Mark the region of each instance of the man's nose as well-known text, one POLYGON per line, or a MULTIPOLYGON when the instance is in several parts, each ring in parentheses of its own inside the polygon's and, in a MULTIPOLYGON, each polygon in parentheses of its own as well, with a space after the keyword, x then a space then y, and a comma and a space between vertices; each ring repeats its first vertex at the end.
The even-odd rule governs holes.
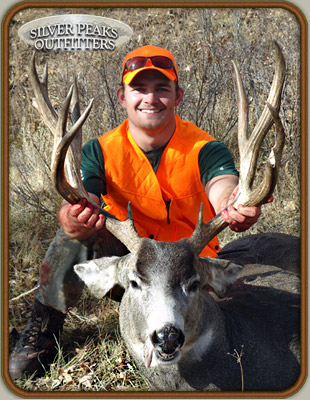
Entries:
POLYGON ((154 91, 147 91, 149 92, 145 93, 144 98, 144 102, 150 104, 151 104, 157 101, 156 95, 154 91))

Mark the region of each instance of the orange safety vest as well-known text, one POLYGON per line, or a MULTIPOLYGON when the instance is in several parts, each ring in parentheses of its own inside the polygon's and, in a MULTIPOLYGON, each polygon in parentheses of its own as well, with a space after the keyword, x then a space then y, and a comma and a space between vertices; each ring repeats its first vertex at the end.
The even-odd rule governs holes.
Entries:
MULTIPOLYGON (((200 149, 208 142, 215 139, 213 137, 190 122, 184 121, 176 114, 176 128, 174 133, 163 153, 156 174, 144 153, 134 141, 128 129, 128 120, 124 121, 121 125, 98 138, 103 153, 105 169, 107 195, 102 196, 106 204, 105 209, 121 220, 126 220, 128 202, 131 201, 132 213, 137 231, 141 237, 149 237, 159 241, 176 241, 186 237, 190 237, 196 225, 201 202, 204 202, 204 222, 208 221, 215 216, 214 210, 207 197, 201 180, 198 159, 200 149)), ((219 249, 218 240, 216 236, 201 253, 202 256, 217 257, 216 253, 219 249)))

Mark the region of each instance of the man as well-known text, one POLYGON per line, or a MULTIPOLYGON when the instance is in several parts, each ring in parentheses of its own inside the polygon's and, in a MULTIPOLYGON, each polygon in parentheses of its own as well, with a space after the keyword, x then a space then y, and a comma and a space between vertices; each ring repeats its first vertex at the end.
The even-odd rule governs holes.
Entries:
MULTIPOLYGON (((128 54, 123 61, 122 85, 117 92, 118 100, 129 116, 120 126, 85 145, 83 149, 81 169, 85 188, 97 204, 103 198, 107 210, 121 220, 126 218, 128 201, 131 201, 135 225, 140 236, 149 237, 155 240, 174 241, 190 236, 196 224, 200 203, 204 202, 204 221, 209 220, 220 211, 232 230, 244 231, 254 224, 260 216, 260 208, 239 206, 237 210, 229 205, 235 195, 238 183, 238 175, 231 154, 225 146, 190 122, 183 121, 175 113, 175 109, 181 102, 184 94, 178 83, 178 69, 172 54, 164 49, 152 46, 144 46, 128 54)), ((55 346, 55 339, 62 327, 67 310, 77 302, 83 286, 73 271, 73 265, 83 260, 105 255, 124 255, 127 250, 104 229, 104 216, 99 214, 99 210, 84 199, 73 205, 63 202, 58 216, 61 227, 50 246, 40 270, 40 289, 37 293, 31 318, 10 358, 10 372, 13 379, 39 370, 42 364, 50 362, 55 346)), ((200 254, 216 258, 219 248, 218 239, 214 238, 200 254)))

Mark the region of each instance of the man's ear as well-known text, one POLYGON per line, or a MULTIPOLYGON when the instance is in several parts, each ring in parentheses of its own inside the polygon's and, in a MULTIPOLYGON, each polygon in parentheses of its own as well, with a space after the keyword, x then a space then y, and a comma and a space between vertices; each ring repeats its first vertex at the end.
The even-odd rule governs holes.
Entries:
POLYGON ((125 109, 126 109, 125 94, 125 87, 124 86, 120 87, 117 91, 117 98, 121 106, 125 109))
POLYGON ((179 106, 181 103, 183 99, 184 95, 184 90, 180 87, 179 86, 176 92, 175 107, 179 106))
POLYGON ((120 257, 105 257, 97 259, 92 260, 84 263, 78 264, 74 266, 74 270, 82 281, 84 282, 90 291, 95 297, 100 298, 104 297, 116 284, 119 284, 117 276, 117 267, 120 259, 120 257))
POLYGON ((224 297, 228 288, 237 278, 239 274, 243 267, 240 265, 233 263, 228 260, 221 259, 208 257, 199 257, 200 266, 199 271, 201 277, 204 285, 209 285, 219 297, 224 297))

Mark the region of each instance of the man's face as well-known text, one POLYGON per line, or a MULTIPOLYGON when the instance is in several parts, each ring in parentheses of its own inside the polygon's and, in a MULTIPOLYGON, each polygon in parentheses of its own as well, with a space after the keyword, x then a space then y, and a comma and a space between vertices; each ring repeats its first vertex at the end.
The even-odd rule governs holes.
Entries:
POLYGON ((126 109, 131 129, 136 128, 144 130, 150 135, 155 135, 167 128, 168 129, 175 124, 174 113, 174 108, 179 105, 183 97, 183 89, 176 89, 176 83, 167 79, 163 74, 155 70, 145 70, 138 74, 129 85, 126 85, 117 92, 118 99, 123 108, 126 109))

